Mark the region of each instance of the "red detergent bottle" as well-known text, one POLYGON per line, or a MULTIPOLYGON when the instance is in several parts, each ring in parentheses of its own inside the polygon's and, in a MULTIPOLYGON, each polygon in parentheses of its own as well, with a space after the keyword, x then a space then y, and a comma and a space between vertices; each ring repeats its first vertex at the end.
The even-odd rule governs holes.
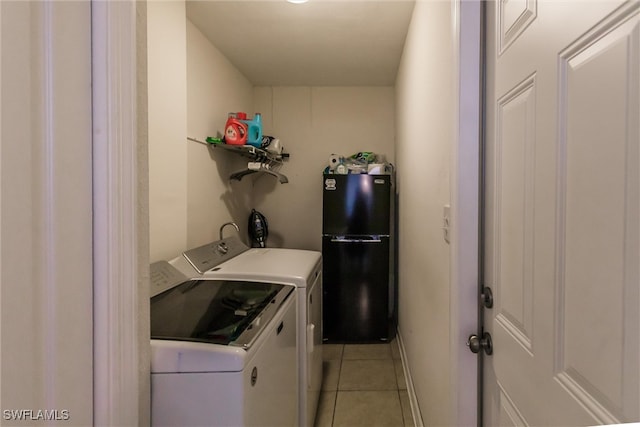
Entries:
POLYGON ((236 113, 229 113, 225 128, 225 142, 230 145, 245 145, 247 141, 247 137, 248 125, 242 120, 246 120, 246 113, 240 112, 236 113))

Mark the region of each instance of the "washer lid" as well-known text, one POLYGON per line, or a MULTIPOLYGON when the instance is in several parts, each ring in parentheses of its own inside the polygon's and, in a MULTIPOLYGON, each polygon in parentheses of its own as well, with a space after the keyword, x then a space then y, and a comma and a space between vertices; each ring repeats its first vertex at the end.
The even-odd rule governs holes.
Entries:
POLYGON ((236 346, 248 349, 294 288, 290 286, 270 283, 203 279, 186 281, 151 298, 151 338, 160 340, 187 341, 236 346))

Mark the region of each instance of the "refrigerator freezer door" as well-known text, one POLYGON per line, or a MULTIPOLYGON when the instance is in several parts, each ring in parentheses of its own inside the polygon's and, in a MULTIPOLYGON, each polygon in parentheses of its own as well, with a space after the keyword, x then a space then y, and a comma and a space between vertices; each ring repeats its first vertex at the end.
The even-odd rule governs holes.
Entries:
POLYGON ((389 291, 390 287, 389 272, 389 238, 385 237, 370 240, 362 239, 336 239, 326 235, 323 239, 323 285, 324 289, 323 310, 323 319, 324 339, 330 342, 378 342, 390 339, 390 319, 393 309, 390 305, 389 291))
POLYGON ((348 175, 326 174, 323 178, 323 235, 390 235, 391 180, 391 175, 377 175, 355 174, 348 175))

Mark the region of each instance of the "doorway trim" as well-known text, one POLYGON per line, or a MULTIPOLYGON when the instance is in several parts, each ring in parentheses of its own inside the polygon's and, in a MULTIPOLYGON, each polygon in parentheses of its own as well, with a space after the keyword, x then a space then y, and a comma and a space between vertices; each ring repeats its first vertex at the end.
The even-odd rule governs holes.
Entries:
POLYGON ((454 86, 454 103, 455 125, 451 156, 451 261, 450 274, 451 278, 450 295, 450 353, 453 361, 451 377, 451 425, 482 425, 481 416, 477 410, 481 386, 478 380, 478 367, 477 356, 469 351, 465 344, 469 335, 478 331, 478 294, 479 276, 480 190, 481 132, 482 127, 481 82, 481 0, 457 0, 453 3, 454 59, 455 79, 454 86))
POLYGON ((149 425, 149 394, 148 315, 148 267, 148 255, 144 256, 148 220, 141 219, 147 203, 142 198, 148 178, 144 176, 146 157, 146 140, 139 138, 137 114, 138 55, 137 20, 142 19, 146 23, 146 10, 144 2, 110 2, 92 0, 93 167, 93 195, 94 320, 94 425, 149 425), (145 11, 138 16, 138 9, 145 11))

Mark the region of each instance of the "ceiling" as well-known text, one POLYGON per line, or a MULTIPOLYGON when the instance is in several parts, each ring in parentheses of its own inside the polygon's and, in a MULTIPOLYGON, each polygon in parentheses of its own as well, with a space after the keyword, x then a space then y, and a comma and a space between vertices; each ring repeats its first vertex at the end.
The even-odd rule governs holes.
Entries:
POLYGON ((257 1, 241 0, 227 1, 213 0, 186 1, 187 17, 211 42, 218 50, 256 86, 394 86, 397 71, 414 4, 414 0, 312 0, 303 4, 292 4, 282 0, 267 0, 257 1))

